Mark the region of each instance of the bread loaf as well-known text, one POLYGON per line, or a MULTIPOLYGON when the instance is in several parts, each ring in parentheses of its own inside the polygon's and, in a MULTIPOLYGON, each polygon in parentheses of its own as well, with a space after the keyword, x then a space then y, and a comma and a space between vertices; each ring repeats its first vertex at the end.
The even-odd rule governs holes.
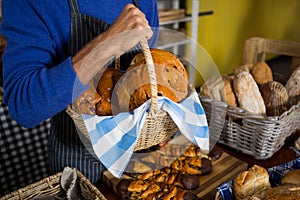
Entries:
POLYGON ((221 101, 225 102, 229 105, 233 106, 237 106, 236 96, 235 95, 233 89, 233 79, 228 76, 229 75, 223 74, 222 75, 218 75, 213 77, 209 79, 201 86, 200 90, 200 94, 209 98, 213 99, 217 101, 221 101))
POLYGON ((293 105, 297 104, 300 99, 300 66, 293 71, 293 72, 289 78, 285 86, 289 96, 289 100, 291 105, 293 105))
POLYGON ((99 80, 97 86, 97 91, 100 96, 100 98, 98 102, 96 102, 96 114, 100 116, 105 116, 112 115, 112 111, 111 100, 113 90, 117 82, 121 77, 124 73, 119 70, 120 69, 111 68, 107 68, 102 75, 99 80))
MULTIPOLYGON (((187 74, 185 69, 180 62, 174 55, 169 52, 161 50, 152 49, 151 52, 153 58, 156 75, 157 87, 158 96, 164 96, 175 102, 179 102, 186 98, 188 94, 188 87, 187 74)), ((115 96, 118 101, 116 109, 118 109, 118 112, 122 112, 131 111, 139 106, 146 101, 151 98, 150 88, 150 84, 148 71, 141 54, 138 54, 133 60, 131 68, 130 66, 125 74, 120 80, 116 86, 113 96, 115 96)))
POLYGON ((289 99, 288 94, 284 86, 280 83, 275 81, 271 81, 260 86, 260 91, 264 101, 266 107, 266 111, 268 116, 278 116, 282 114, 284 112, 289 109, 289 99))
POLYGON ((300 185, 300 169, 296 169, 298 170, 294 170, 289 172, 285 174, 281 180, 281 185, 288 184, 296 184, 300 185))
POLYGON ((249 72, 244 71, 237 74, 235 76, 233 81, 234 91, 236 95, 239 106, 240 107, 246 110, 255 114, 266 114, 266 109, 263 98, 255 81, 252 76, 249 72))
POLYGON ((100 96, 97 92, 95 87, 93 83, 90 83, 90 87, 77 98, 72 104, 72 109, 76 111, 77 113, 82 114, 87 114, 94 115, 96 114, 95 109, 95 105, 99 102, 101 97, 100 96))
POLYGON ((273 76, 272 71, 268 64, 265 62, 257 62, 259 63, 255 63, 253 67, 251 68, 250 72, 257 84, 260 85, 264 84, 268 82, 273 81, 273 76))
POLYGON ((237 200, 247 200, 251 198, 256 197, 261 199, 265 199, 267 190, 269 190, 271 187, 269 180, 269 175, 266 169, 260 166, 256 165, 255 165, 248 170, 241 173, 235 178, 234 183, 234 194, 237 200))

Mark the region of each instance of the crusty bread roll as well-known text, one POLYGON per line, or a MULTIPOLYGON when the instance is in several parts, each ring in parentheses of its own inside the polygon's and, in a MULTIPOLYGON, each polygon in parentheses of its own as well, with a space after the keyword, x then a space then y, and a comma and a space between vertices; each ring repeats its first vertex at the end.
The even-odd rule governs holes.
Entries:
POLYGON ((266 111, 268 116, 278 116, 282 114, 284 112, 289 109, 289 97, 287 91, 284 86, 280 83, 275 81, 271 81, 260 86, 259 88, 264 101, 266 107, 266 111))
MULTIPOLYGON (((181 61, 172 53, 165 50, 159 49, 151 49, 150 51, 152 56, 153 62, 156 64, 154 65, 168 66, 169 68, 173 68, 180 72, 187 82, 188 82, 188 75, 186 70, 181 61)), ((134 57, 131 62, 131 66, 129 67, 127 71, 128 71, 137 66, 139 66, 145 64, 146 62, 145 58, 143 53, 141 52, 134 57)))
POLYGON ((249 72, 244 71, 237 74, 235 76, 233 80, 234 91, 236 95, 239 106, 240 107, 246 110, 255 114, 266 114, 266 108, 264 102, 264 101, 260 92, 258 86, 252 76, 249 72))
POLYGON ((260 85, 264 84, 268 82, 273 81, 273 76, 272 71, 268 64, 265 62, 257 62, 259 63, 255 63, 253 67, 251 68, 250 72, 257 84, 260 85))
POLYGON ((95 87, 93 83, 90 83, 90 87, 77 98, 72 104, 72 109, 81 114, 87 114, 94 115, 96 114, 95 110, 95 106, 100 100, 100 96, 97 92, 95 87))
POLYGON ((271 187, 269 180, 269 175, 266 169, 260 166, 256 165, 255 165, 248 170, 241 173, 235 178, 234 183, 234 194, 237 200, 247 200, 251 198, 256 197, 261 199, 265 199, 267 190, 269 190, 271 187))
POLYGON ((266 200, 300 200, 300 185, 296 185, 288 184, 287 185, 283 185, 275 187, 272 188, 267 191, 266 200))
POLYGON ((285 174, 281 180, 281 185, 288 184, 299 184, 300 186, 300 169, 296 169, 298 170, 294 170, 289 172, 285 174))
MULTIPOLYGON (((142 59, 141 54, 138 54, 133 60, 133 65, 129 67, 124 76, 120 80, 116 86, 115 91, 113 95, 118 102, 114 109, 118 112, 124 112, 131 111, 138 107, 149 99, 151 98, 149 76, 147 68, 142 59)), ((152 49, 151 51, 155 67, 157 87, 158 96, 164 96, 175 102, 179 102, 186 98, 188 94, 188 83, 185 69, 180 62, 174 55, 169 52, 161 50, 152 49)))
POLYGON ((105 116, 112 115, 111 97, 112 95, 113 90, 117 82, 121 77, 124 73, 118 69, 112 68, 107 68, 101 76, 98 82, 97 87, 97 91, 100 96, 99 100, 96 104, 96 114, 100 116, 105 116))
POLYGON ((229 75, 223 74, 222 75, 218 75, 210 78, 201 86, 200 90, 200 94, 209 98, 213 99, 217 101, 221 101, 225 102, 229 105, 233 106, 237 106, 236 96, 235 95, 233 89, 233 79, 228 76, 229 75))
POLYGON ((300 99, 300 66, 293 71, 293 72, 289 78, 285 86, 289 96, 290 104, 292 105, 297 104, 300 99))

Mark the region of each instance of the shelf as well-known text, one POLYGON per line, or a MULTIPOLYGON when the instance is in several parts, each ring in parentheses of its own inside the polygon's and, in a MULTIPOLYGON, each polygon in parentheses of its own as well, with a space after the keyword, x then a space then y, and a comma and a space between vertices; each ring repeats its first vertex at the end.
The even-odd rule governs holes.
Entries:
POLYGON ((190 40, 188 39, 186 40, 184 40, 180 41, 167 44, 162 45, 158 45, 158 48, 161 49, 165 49, 170 48, 176 46, 188 44, 190 43, 190 40))
POLYGON ((160 25, 164 26, 162 25, 167 25, 176 23, 185 22, 191 21, 192 18, 190 17, 184 17, 186 18, 174 19, 175 20, 164 21, 160 22, 160 25))
POLYGON ((158 48, 164 49, 180 45, 189 44, 190 42, 190 38, 185 35, 185 33, 180 32, 176 30, 168 29, 160 29, 158 44, 157 43, 158 48))

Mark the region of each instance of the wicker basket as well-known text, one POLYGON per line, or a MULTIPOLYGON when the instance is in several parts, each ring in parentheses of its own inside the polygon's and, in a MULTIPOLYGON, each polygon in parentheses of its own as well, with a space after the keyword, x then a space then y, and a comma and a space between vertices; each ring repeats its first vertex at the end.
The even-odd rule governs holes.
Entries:
MULTIPOLYGON (((149 77, 151 89, 151 103, 150 108, 147 114, 146 120, 138 139, 134 149, 136 151, 142 150, 166 141, 175 133, 179 130, 177 126, 173 121, 167 112, 163 110, 158 110, 158 105, 157 86, 155 70, 153 61, 151 53, 148 44, 146 40, 140 42, 145 57, 147 69, 149 77)), ((82 118, 80 114, 73 110, 71 106, 67 107, 66 112, 70 115, 78 129, 89 139, 89 135, 82 118)))
MULTIPOLYGON (((42 195, 52 195, 54 196, 62 194, 65 192, 61 187, 60 183, 60 179, 62 175, 62 172, 60 172, 56 174, 43 179, 35 183, 29 185, 16 191, 6 195, 2 197, 0 197, 0 200, 26 200, 36 198, 41 196, 42 195)), ((80 171, 76 170, 77 176, 77 181, 79 181, 80 188, 82 197, 85 199, 102 200, 106 200, 106 199, 102 193, 93 185, 90 182, 80 171)))
POLYGON ((289 110, 285 112, 280 116, 270 117, 266 117, 259 115, 255 115, 240 108, 231 106, 223 102, 218 102, 204 96, 200 96, 200 99, 207 116, 210 130, 210 136, 220 143, 228 146, 251 156, 257 159, 261 160, 269 158, 283 146, 287 137, 288 137, 298 129, 300 129, 300 102, 296 105, 292 106, 289 110))

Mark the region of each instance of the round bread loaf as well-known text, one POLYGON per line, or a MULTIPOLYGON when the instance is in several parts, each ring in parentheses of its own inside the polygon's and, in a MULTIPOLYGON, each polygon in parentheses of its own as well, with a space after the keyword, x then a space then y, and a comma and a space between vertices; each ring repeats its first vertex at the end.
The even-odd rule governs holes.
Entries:
POLYGON ((264 101, 266 107, 266 111, 268 116, 277 116, 281 115, 284 111, 288 110, 289 106, 289 99, 287 91, 284 86, 280 83, 275 81, 271 81, 260 86, 260 91, 264 101))
MULTIPOLYGON (((188 76, 185 68, 180 60, 172 53, 165 50, 157 49, 152 49, 150 50, 154 64, 157 65, 166 66, 170 68, 174 68, 175 70, 179 71, 186 80, 188 83, 188 76)), ((134 57, 131 62, 131 66, 129 67, 127 71, 128 71, 137 66, 139 66, 145 64, 146 62, 145 58, 143 53, 141 52, 134 57)))
MULTIPOLYGON (((119 105, 113 108, 113 112, 124 112, 131 111, 138 107, 149 99, 151 98, 149 77, 147 68, 144 62, 141 58, 141 54, 138 54, 133 60, 133 65, 129 68, 125 74, 116 85, 113 95, 117 101, 116 105, 119 105)), ((183 100, 188 94, 188 84, 186 74, 187 74, 185 69, 178 61, 180 62, 174 55, 169 52, 161 50, 151 50, 156 74, 157 88, 158 96, 164 96, 175 102, 179 102, 183 100)))
POLYGON ((289 172, 285 174, 281 180, 281 185, 288 184, 296 184, 300 185, 300 169, 296 169, 298 170, 294 170, 289 172))
POLYGON ((102 75, 99 80, 97 86, 97 91, 100 97, 98 102, 96 104, 96 114, 100 116, 103 116, 112 115, 112 111, 111 100, 113 90, 117 82, 121 77, 124 73, 118 69, 112 68, 107 68, 102 75))
POLYGON ((269 180, 269 175, 266 169, 260 166, 256 165, 255 165, 248 170, 249 171, 245 171, 239 174, 234 181, 234 193, 237 200, 245 199, 249 199, 252 197, 256 197, 261 199, 265 199, 266 193, 266 191, 270 189, 271 187, 269 180))
POLYGON ((264 84, 268 82, 273 81, 273 76, 272 71, 268 64, 265 62, 257 62, 259 63, 255 63, 253 67, 251 68, 250 72, 257 84, 260 85, 264 84))

